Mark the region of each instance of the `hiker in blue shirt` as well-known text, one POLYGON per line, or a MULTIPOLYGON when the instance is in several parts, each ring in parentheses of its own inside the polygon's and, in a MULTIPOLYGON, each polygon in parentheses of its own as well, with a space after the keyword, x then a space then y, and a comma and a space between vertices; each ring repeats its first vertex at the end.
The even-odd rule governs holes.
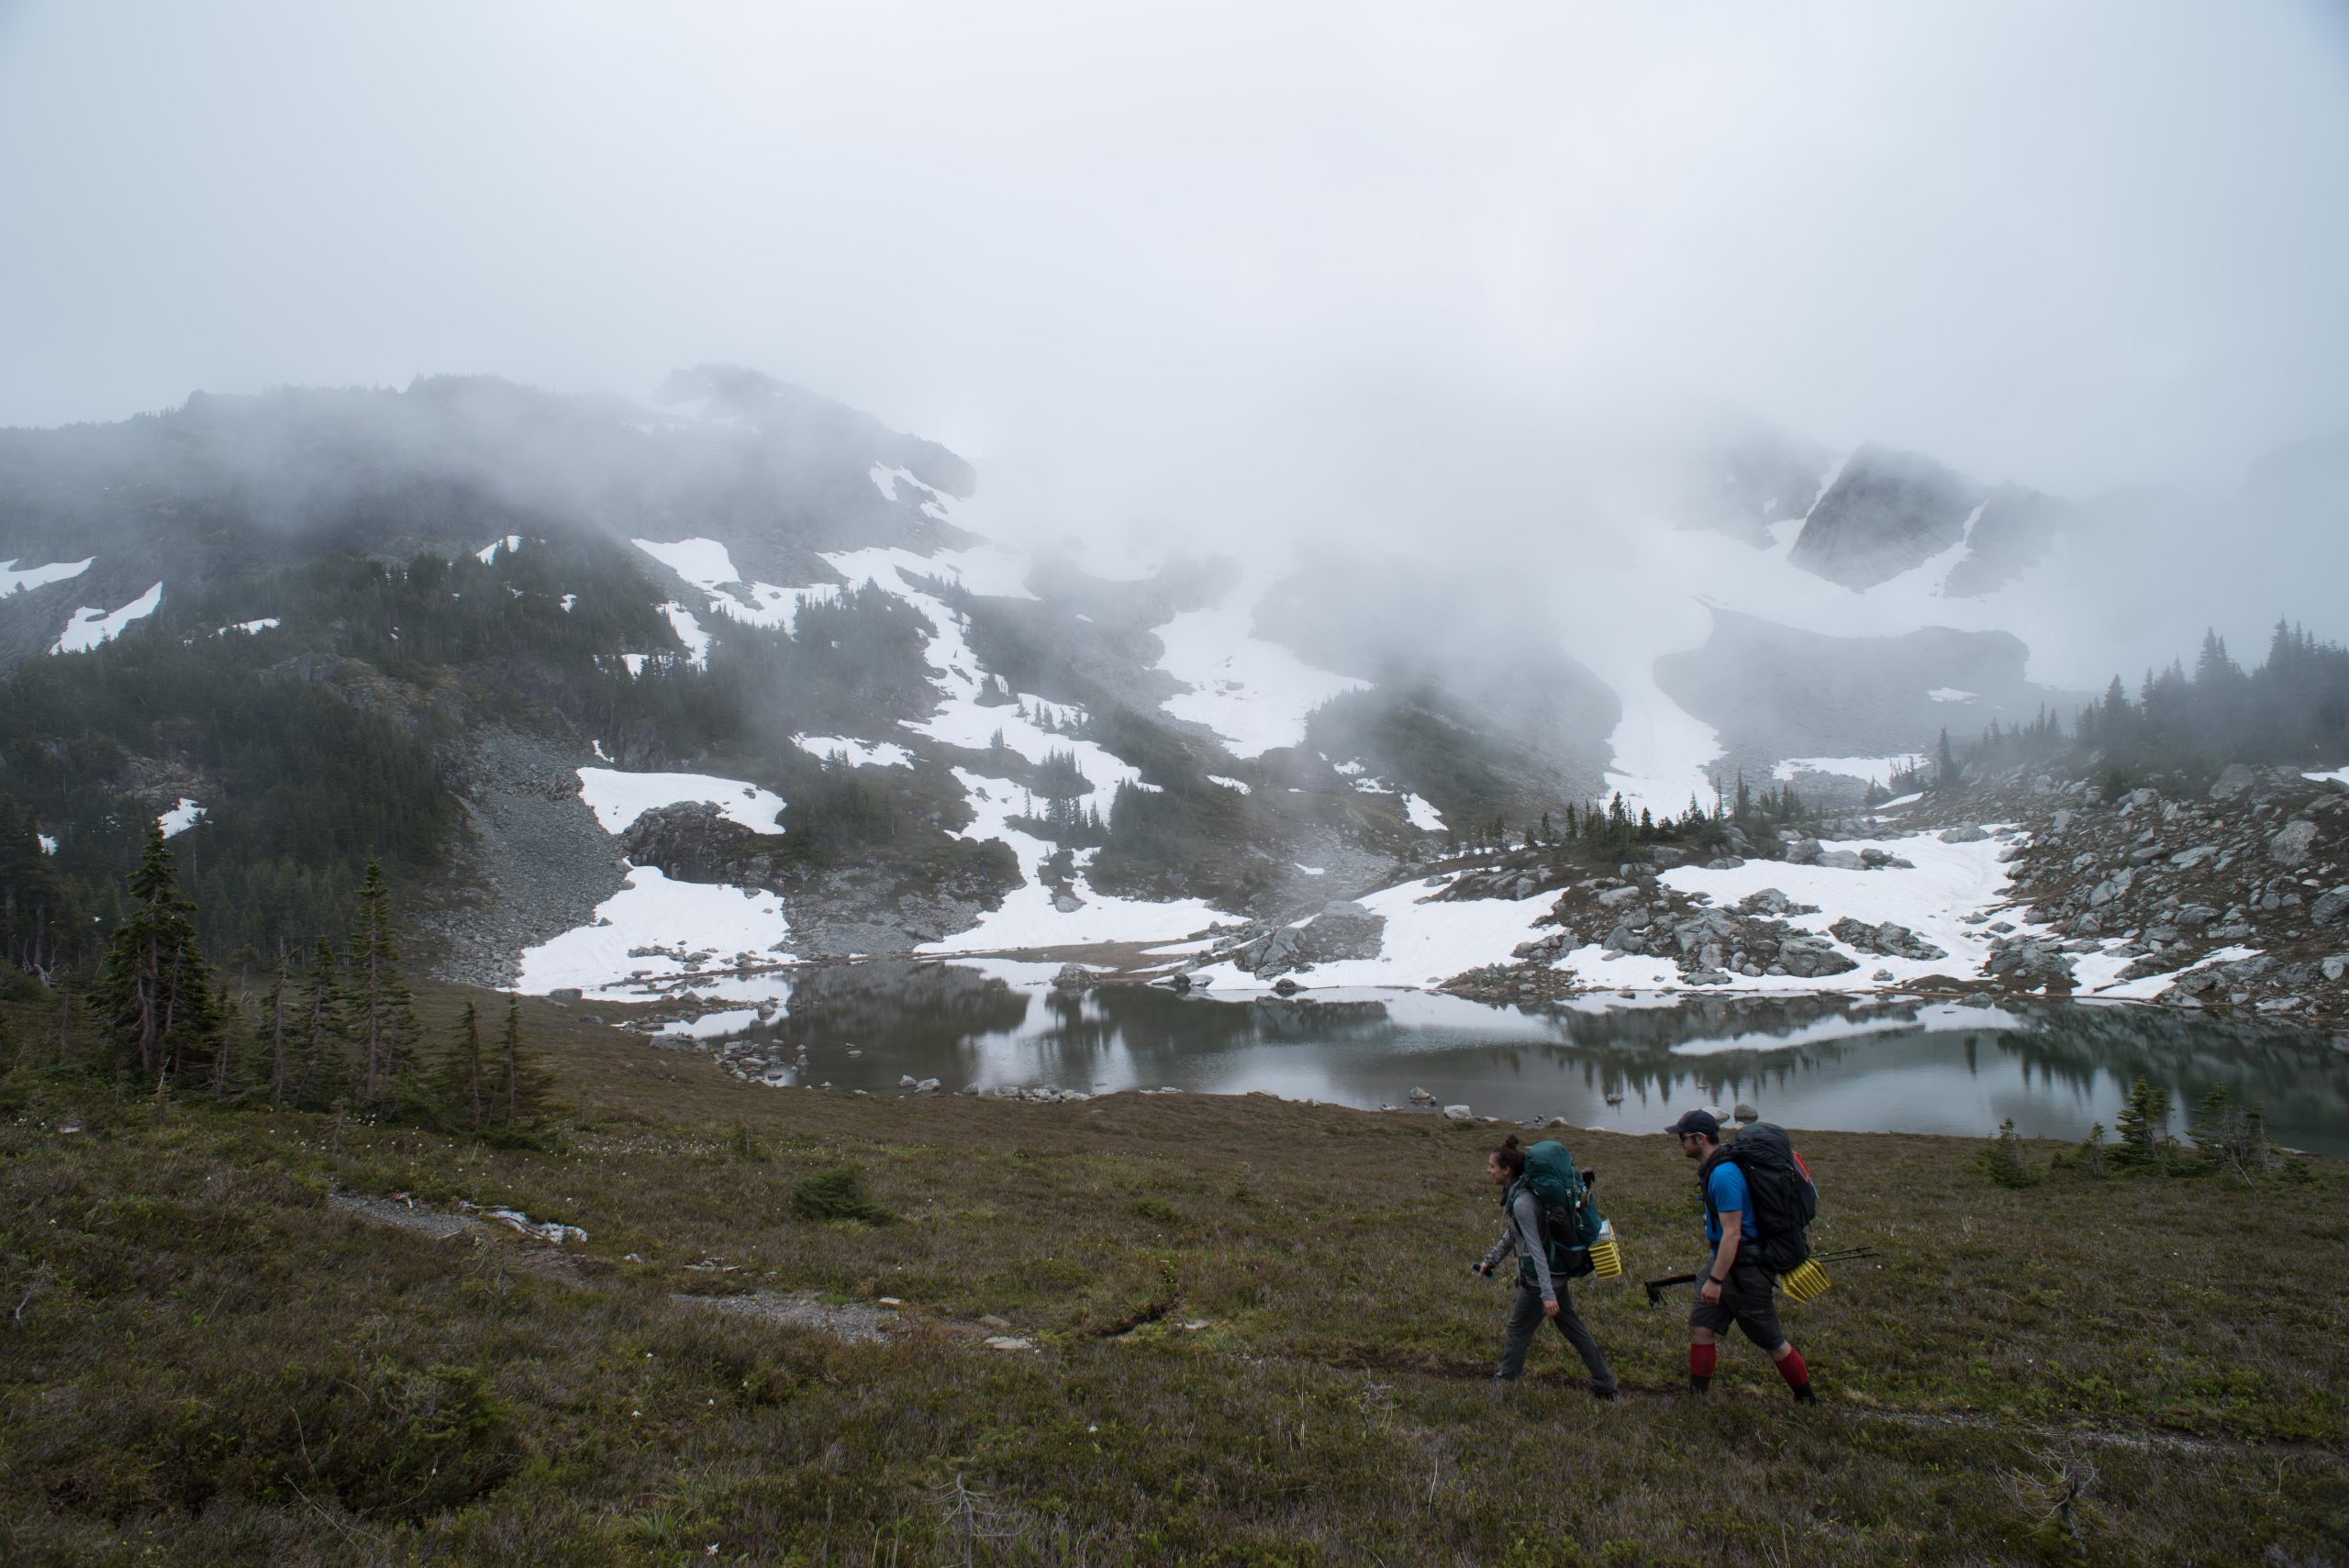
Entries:
POLYGON ((1543 1318, 1550 1318, 1589 1370, 1591 1395, 1605 1401, 1616 1397, 1617 1382, 1596 1340, 1575 1313, 1564 1281, 1551 1273, 1540 1200, 1522 1181, 1527 1155, 1513 1133, 1488 1156, 1487 1175, 1504 1190, 1505 1223, 1499 1239, 1475 1268, 1481 1276, 1489 1277, 1497 1264, 1513 1251, 1520 1257, 1520 1281, 1507 1327, 1502 1358, 1496 1377, 1502 1385, 1513 1385, 1521 1375, 1526 1354, 1543 1318))
POLYGON ((1717 1118, 1703 1110, 1692 1110, 1665 1130, 1678 1139, 1685 1156, 1701 1162, 1698 1175, 1709 1254, 1697 1273, 1698 1298, 1690 1316, 1689 1382, 1692 1392, 1702 1396, 1708 1389, 1716 1368, 1718 1335, 1734 1322, 1752 1342, 1769 1355, 1798 1402, 1816 1403, 1805 1362, 1784 1333, 1774 1305, 1775 1280, 1745 1250, 1757 1232, 1755 1212, 1744 1171, 1724 1155, 1717 1118))

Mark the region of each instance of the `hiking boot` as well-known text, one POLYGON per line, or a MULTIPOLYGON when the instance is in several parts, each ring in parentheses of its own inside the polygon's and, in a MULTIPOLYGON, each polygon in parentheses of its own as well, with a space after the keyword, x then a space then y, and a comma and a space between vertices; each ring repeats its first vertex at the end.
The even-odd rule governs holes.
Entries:
POLYGON ((1594 1398, 1602 1402, 1614 1402, 1618 1397, 1619 1390, 1616 1385, 1600 1385, 1593 1384, 1588 1390, 1594 1398))
POLYGON ((1815 1406, 1818 1402, 1817 1396, 1808 1382, 1793 1390, 1793 1397, 1797 1403, 1815 1406))

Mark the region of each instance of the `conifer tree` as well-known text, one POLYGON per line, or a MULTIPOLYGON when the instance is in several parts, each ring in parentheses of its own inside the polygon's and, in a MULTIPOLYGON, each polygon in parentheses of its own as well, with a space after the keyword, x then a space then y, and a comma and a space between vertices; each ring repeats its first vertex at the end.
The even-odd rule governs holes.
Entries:
POLYGON ((2118 1140, 2110 1159, 2114 1166, 2128 1169, 2153 1169, 2166 1163, 2171 1148, 2167 1129, 2171 1098, 2167 1088, 2153 1086, 2142 1076, 2135 1081, 2114 1127, 2118 1140))
POLYGON ((129 881, 134 904, 110 943, 102 975, 100 994, 120 1066, 135 1066, 142 1079, 153 1078, 159 1086, 184 1072, 210 1065, 218 1045, 220 1022, 209 972, 191 919, 195 906, 179 890, 173 856, 159 823, 150 825, 142 862, 129 881))
POLYGON ((263 1000, 262 1029, 269 1057, 269 1095, 272 1105, 284 1105, 289 1088, 289 1063, 287 1054, 286 994, 288 979, 286 967, 281 960, 276 969, 270 990, 263 1000))
POLYGON ((361 892, 359 910, 345 961, 350 971, 345 1010, 352 1040, 361 1055, 362 1103, 377 1109, 394 1101, 398 1082, 412 1067, 417 1032, 409 990, 398 967, 398 949, 390 909, 390 898, 379 861, 370 857, 361 892))
POLYGON ((470 999, 466 1002, 459 1029, 441 1055, 434 1077, 435 1098, 444 1110, 475 1127, 484 1124, 486 1107, 483 1047, 476 1006, 470 999))
POLYGON ((536 1119, 543 1111, 545 1082, 522 1038, 518 998, 510 995, 499 1048, 498 1078, 495 1092, 497 1114, 507 1126, 518 1125, 527 1119, 536 1119))
POLYGON ((289 1069, 288 1096, 292 1103, 312 1108, 330 1106, 346 1093, 348 1075, 344 1053, 344 1033, 336 958, 330 944, 322 937, 317 940, 291 1027, 295 1059, 289 1069))

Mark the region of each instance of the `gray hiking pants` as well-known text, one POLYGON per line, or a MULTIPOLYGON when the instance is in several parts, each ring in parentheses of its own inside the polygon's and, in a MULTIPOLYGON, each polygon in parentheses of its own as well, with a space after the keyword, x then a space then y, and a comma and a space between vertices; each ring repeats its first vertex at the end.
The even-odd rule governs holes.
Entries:
MULTIPOLYGON (((1537 1287, 1520 1282, 1508 1322, 1504 1347, 1497 1377, 1512 1383, 1521 1375, 1528 1349, 1546 1316, 1543 1300, 1537 1287)), ((1593 1336, 1576 1314, 1564 1280, 1556 1281, 1560 1311, 1554 1324, 1588 1369, 1593 1388, 1611 1390, 1617 1382, 1593 1336)))

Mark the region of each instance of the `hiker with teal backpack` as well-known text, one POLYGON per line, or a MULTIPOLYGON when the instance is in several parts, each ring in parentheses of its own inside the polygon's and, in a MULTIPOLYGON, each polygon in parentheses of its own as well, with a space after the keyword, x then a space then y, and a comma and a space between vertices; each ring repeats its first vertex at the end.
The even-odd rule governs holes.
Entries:
POLYGON ((1690 1316, 1689 1384, 1693 1394, 1706 1394, 1716 1368, 1719 1335, 1733 1323, 1769 1357, 1798 1403, 1816 1403, 1806 1364, 1783 1331, 1775 1305, 1776 1277, 1798 1270, 1810 1255, 1805 1228, 1816 1215, 1816 1191, 1807 1169, 1782 1129, 1760 1121, 1740 1132, 1730 1145, 1720 1143, 1719 1120, 1708 1111, 1691 1110, 1668 1129, 1687 1158, 1700 1162, 1698 1179, 1709 1254, 1695 1277, 1698 1296, 1690 1316))
POLYGON ((1618 1384, 1598 1345, 1575 1310, 1568 1292, 1567 1278, 1592 1273, 1591 1244, 1598 1240, 1600 1222, 1588 1196, 1588 1184, 1562 1144, 1548 1140, 1526 1150, 1513 1133, 1488 1157, 1487 1173, 1499 1188, 1506 1220, 1498 1240, 1474 1269, 1486 1278, 1513 1251, 1520 1259, 1519 1282, 1497 1378, 1513 1385, 1521 1374, 1527 1351, 1544 1317, 1552 1320, 1588 1369, 1591 1393, 1599 1399, 1614 1399, 1618 1384))

